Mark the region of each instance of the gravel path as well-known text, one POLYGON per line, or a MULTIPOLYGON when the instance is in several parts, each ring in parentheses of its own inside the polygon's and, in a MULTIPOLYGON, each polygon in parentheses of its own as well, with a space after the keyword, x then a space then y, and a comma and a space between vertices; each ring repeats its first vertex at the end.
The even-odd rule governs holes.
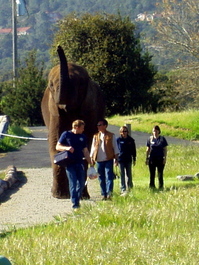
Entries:
MULTIPOLYGON (((14 227, 18 228, 31 226, 39 224, 44 224, 55 220, 55 216, 65 216, 72 213, 71 202, 69 199, 57 199, 51 196, 51 192, 50 191, 52 183, 51 172, 51 168, 38 168, 36 169, 17 169, 19 175, 24 175, 19 177, 20 178, 20 182, 4 193, 0 198, 1 203, 0 204, 0 232, 4 232, 14 227)), ((88 180, 88 187, 91 199, 87 201, 82 201, 82 204, 87 203, 93 203, 101 198, 99 188, 99 184, 97 179, 95 180, 88 180)))
MULTIPOLYGON (((32 226, 34 225, 47 223, 54 220, 56 216, 65 216, 72 213, 71 203, 70 199, 57 199, 51 196, 52 176, 52 170, 50 166, 50 160, 48 150, 48 141, 40 141, 32 140, 26 145, 22 146, 20 150, 0 155, 0 172, 3 172, 9 165, 13 165, 16 167, 19 178, 19 182, 14 185, 0 196, 0 233, 8 230, 14 227, 18 228, 32 226)), ((86 201, 82 201, 82 205, 85 203, 93 203, 101 199, 98 179, 94 180, 88 180, 88 188, 91 199, 86 201)), ((46 127, 30 127, 33 137, 38 138, 47 138, 47 131, 46 127)))

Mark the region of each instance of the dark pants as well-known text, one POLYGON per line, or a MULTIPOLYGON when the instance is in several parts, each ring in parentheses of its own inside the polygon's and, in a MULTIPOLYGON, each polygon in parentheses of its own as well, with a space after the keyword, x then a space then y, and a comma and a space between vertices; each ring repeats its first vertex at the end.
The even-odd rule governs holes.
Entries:
POLYGON ((163 188, 164 184, 163 175, 164 166, 165 166, 163 163, 163 159, 159 159, 157 160, 149 160, 149 164, 150 178, 150 182, 149 186, 152 188, 155 188, 155 179, 156 167, 158 172, 159 187, 160 189, 163 188))
POLYGON ((126 191, 126 183, 125 174, 126 172, 127 180, 127 185, 128 189, 131 189, 133 187, 132 176, 132 163, 130 162, 120 162, 119 164, 121 179, 121 191, 126 191))

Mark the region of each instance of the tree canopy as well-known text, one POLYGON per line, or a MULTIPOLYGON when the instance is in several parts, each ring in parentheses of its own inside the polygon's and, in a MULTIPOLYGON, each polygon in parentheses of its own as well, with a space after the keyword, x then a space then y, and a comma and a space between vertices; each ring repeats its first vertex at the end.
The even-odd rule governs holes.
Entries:
POLYGON ((153 25, 156 29, 158 33, 156 40, 162 45, 166 46, 167 49, 176 50, 182 52, 187 55, 192 56, 199 59, 199 47, 198 45, 199 37, 198 33, 199 29, 198 19, 199 13, 199 8, 198 1, 194 0, 159 0, 159 13, 163 15, 158 19, 154 21, 153 25))
POLYGON ((29 52, 27 57, 25 59, 24 65, 21 64, 18 70, 18 77, 16 81, 15 87, 14 88, 12 82, 2 82, 0 86, 1 96, 1 112, 9 116, 10 116, 12 124, 33 126, 34 125, 39 125, 43 124, 43 121, 40 108, 42 96, 46 85, 46 80, 43 79, 43 65, 38 66, 36 62, 36 53, 33 49, 33 51, 29 52))
POLYGON ((80 16, 73 14, 67 16, 59 23, 57 33, 54 38, 51 54, 55 55, 57 45, 59 44, 64 48, 68 61, 72 61, 85 67, 93 79, 98 82, 105 95, 107 106, 107 115, 118 114, 128 114, 132 112, 143 111, 150 111, 150 103, 152 95, 149 90, 154 81, 154 76, 156 72, 151 62, 151 56, 147 53, 142 54, 142 51, 139 38, 136 34, 135 26, 128 17, 122 18, 119 14, 115 15, 95 13, 97 14, 84 14, 80 16))

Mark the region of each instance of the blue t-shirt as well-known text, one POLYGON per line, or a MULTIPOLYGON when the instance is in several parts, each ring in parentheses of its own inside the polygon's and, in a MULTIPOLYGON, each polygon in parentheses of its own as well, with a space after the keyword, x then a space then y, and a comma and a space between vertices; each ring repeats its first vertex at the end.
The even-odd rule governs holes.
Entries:
POLYGON ((83 151, 83 149, 87 147, 87 143, 86 136, 83 134, 75 134, 71 131, 66 131, 62 133, 59 140, 59 143, 65 146, 72 146, 74 149, 74 154, 73 152, 75 162, 77 163, 81 163, 84 156, 83 151))
POLYGON ((147 147, 151 148, 150 149, 150 159, 162 159, 164 156, 164 147, 168 146, 167 140, 166 140, 164 136, 159 136, 158 138, 154 138, 152 135, 147 141, 147 147))

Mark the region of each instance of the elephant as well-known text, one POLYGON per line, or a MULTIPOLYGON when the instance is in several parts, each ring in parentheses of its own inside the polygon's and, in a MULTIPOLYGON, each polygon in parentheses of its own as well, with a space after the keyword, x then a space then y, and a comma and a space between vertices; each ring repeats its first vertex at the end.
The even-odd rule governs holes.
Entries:
MULTIPOLYGON (((88 149, 90 150, 93 134, 95 134, 97 130, 97 122, 105 117, 105 101, 101 90, 98 84, 93 81, 85 68, 74 63, 68 63, 63 49, 60 45, 57 47, 57 51, 59 58, 59 64, 53 67, 50 71, 48 77, 48 83, 41 102, 41 109, 44 122, 48 130, 48 141, 49 151, 53 174, 53 181, 51 190, 53 197, 62 199, 66 198, 70 198, 68 180, 66 175, 65 168, 54 164, 54 156, 57 152, 55 148, 61 134, 67 130, 71 130, 72 122, 78 119, 85 121, 85 129, 84 133, 87 137, 88 141, 88 149)), ((86 184, 81 198, 90 198, 86 184)), ((88 166, 85 161, 85 184, 86 182, 86 170, 88 166)))

